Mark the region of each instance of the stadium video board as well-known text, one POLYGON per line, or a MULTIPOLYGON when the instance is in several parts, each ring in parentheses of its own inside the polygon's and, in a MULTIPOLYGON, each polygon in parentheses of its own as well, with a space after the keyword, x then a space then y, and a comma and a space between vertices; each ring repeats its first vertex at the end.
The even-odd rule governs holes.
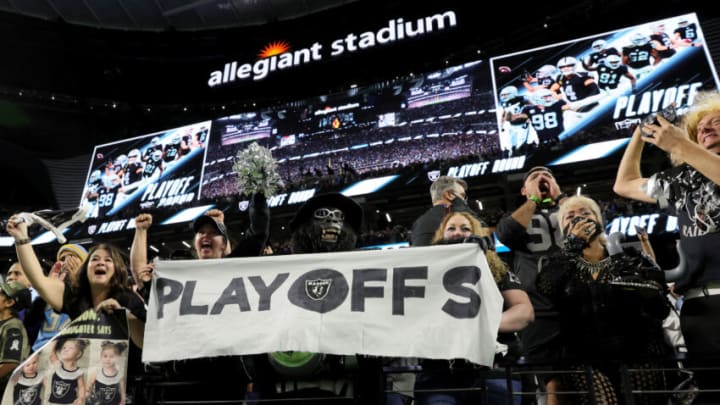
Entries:
MULTIPOLYGON (((255 142, 271 150, 286 188, 290 190, 303 190, 349 186, 356 182, 373 178, 385 179, 401 170, 449 160, 475 160, 497 154, 499 145, 495 125, 492 96, 487 63, 479 59, 459 65, 362 87, 352 88, 345 92, 315 97, 290 103, 281 107, 220 118, 213 121, 213 134, 209 146, 202 191, 204 199, 240 195, 233 169, 234 157, 251 142, 227 142, 227 123, 242 117, 254 116, 254 122, 262 118, 262 129, 271 136, 254 138, 255 142)), ((290 197, 287 201, 302 202, 290 197)), ((313 195, 303 192, 303 198, 313 195)))
POLYGON ((142 210, 183 205, 198 200, 200 194, 203 165, 211 128, 211 120, 101 145, 95 146, 82 196, 81 205, 90 205, 91 211, 88 218, 100 218, 111 217, 128 208, 135 212, 142 210))
MULTIPOLYGON (((490 62, 501 147, 505 150, 543 150, 558 144, 573 145, 597 143, 611 153, 624 144, 610 141, 628 137, 641 119, 674 103, 680 114, 686 111, 699 91, 718 89, 718 79, 696 15, 686 14, 587 37, 491 58, 490 62)), ((557 161, 569 162, 606 156, 595 154, 557 161)))

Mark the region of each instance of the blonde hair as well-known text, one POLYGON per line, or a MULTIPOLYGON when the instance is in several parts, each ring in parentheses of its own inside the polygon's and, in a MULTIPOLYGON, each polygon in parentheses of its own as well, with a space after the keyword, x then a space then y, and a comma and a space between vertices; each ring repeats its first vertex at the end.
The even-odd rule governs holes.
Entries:
MULTIPOLYGON (((591 210, 602 226, 604 221, 601 208, 595 200, 589 197, 582 195, 574 195, 564 200, 560 206, 557 213, 558 217, 558 222, 562 225, 562 220, 569 209, 568 207, 574 204, 578 204, 591 210)), ((604 245, 608 243, 604 232, 598 236, 599 241, 604 245)), ((565 235, 565 227, 561 225, 561 232, 564 237, 565 235)))
MULTIPOLYGON (((482 236, 493 237, 491 231, 488 227, 484 227, 476 217, 469 212, 463 211, 457 211, 446 214, 440 225, 437 229, 431 243, 436 244, 445 240, 444 235, 446 226, 452 217, 458 215, 467 219, 471 225, 471 231, 473 235, 482 236)), ((508 266, 493 249, 486 252, 486 258, 494 279, 496 283, 500 281, 504 275, 508 272, 508 266)))
MULTIPOLYGON (((685 128, 688 137, 693 143, 698 143, 698 123, 706 116, 711 113, 720 112, 720 94, 715 91, 701 91, 696 95, 694 104, 690 108, 681 121, 680 126, 685 128)), ((672 162, 676 166, 685 162, 672 154, 669 155, 672 162)))

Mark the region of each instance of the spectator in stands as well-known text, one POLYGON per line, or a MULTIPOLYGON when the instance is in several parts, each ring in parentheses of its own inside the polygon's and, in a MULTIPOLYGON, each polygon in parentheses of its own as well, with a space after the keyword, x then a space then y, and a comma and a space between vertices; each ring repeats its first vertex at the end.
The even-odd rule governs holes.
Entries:
POLYGON ((10 281, 0 284, 0 325, 0 392, 4 392, 11 374, 16 367, 29 356, 29 343, 25 328, 18 316, 20 310, 28 308, 30 304, 30 292, 27 287, 16 281, 10 281))
MULTIPOLYGON (((268 381, 258 378, 264 365, 265 356, 227 356, 175 361, 166 365, 174 379, 182 381, 202 381, 215 387, 213 390, 198 390, 190 386, 190 391, 177 389, 177 399, 193 399, 205 401, 216 400, 238 400, 244 397, 248 400, 266 394, 269 389, 259 386, 268 381)), ((244 233, 244 237, 237 242, 231 251, 228 230, 224 223, 224 214, 219 210, 211 210, 197 218, 193 223, 194 236, 194 252, 197 259, 217 259, 230 256, 235 257, 260 256, 266 243, 269 232, 269 210, 264 194, 254 194, 248 210, 250 217, 250 226, 244 233)), ((152 222, 152 214, 142 213, 135 217, 136 228, 130 254, 133 273, 138 289, 144 291, 155 266, 148 266, 147 247, 147 234, 152 222)))
MULTIPOLYGON (((70 317, 64 313, 59 313, 40 296, 38 299, 34 300, 25 322, 29 335, 32 347, 32 351, 37 351, 70 322, 70 317)), ((82 246, 78 244, 64 244, 58 250, 56 256, 56 261, 49 272, 49 276, 60 280, 68 284, 77 282, 77 273, 87 256, 87 250, 82 246)))
POLYGON ((466 203, 467 197, 466 193, 468 186, 464 179, 448 176, 440 176, 430 185, 430 194, 433 207, 429 209, 413 223, 411 234, 411 246, 426 246, 431 244, 434 235, 440 224, 447 213, 461 211, 468 211, 470 210, 466 203))
MULTIPOLYGON (((720 349, 720 256, 717 249, 720 244, 720 155, 720 95, 714 91, 697 94, 695 105, 691 107, 679 126, 672 124, 661 115, 657 114, 655 123, 643 124, 636 129, 622 157, 613 190, 622 196, 667 207, 671 213, 677 215, 680 229, 680 246, 687 260, 686 272, 675 283, 674 292, 684 295, 680 314, 681 326, 689 358, 685 366, 716 366, 720 349), (648 178, 642 176, 640 163, 644 143, 650 143, 670 154, 675 166, 655 174, 648 178)), ((719 389, 720 372, 705 371, 696 373, 700 389, 719 389)), ((700 399, 714 403, 720 402, 720 393, 702 393, 700 399)))
MULTIPOLYGON (((520 282, 493 249, 492 234, 488 228, 483 226, 475 216, 465 211, 447 213, 436 231, 433 240, 433 244, 472 242, 479 242, 483 245, 490 270, 504 300, 504 310, 502 314, 497 341, 500 347, 505 347, 505 354, 498 352, 496 359, 497 366, 501 366, 503 362, 519 358, 519 343, 515 332, 520 331, 534 320, 534 311, 527 293, 521 289, 520 282)), ((416 399, 419 405, 444 403, 449 404, 482 403, 481 397, 471 388, 486 385, 488 392, 488 404, 508 404, 508 388, 506 379, 479 379, 476 374, 453 374, 447 361, 426 360, 422 363, 424 372, 417 377, 416 387, 424 390, 450 388, 459 390, 457 391, 416 393, 416 399)), ((513 392, 522 391, 520 380, 512 380, 513 392)), ((520 405, 521 396, 515 396, 512 404, 520 405)))
MULTIPOLYGON (((540 260, 537 278, 537 290, 551 301, 559 315, 561 367, 577 372, 558 375, 563 391, 586 391, 587 394, 569 395, 570 403, 621 403, 623 388, 628 383, 633 390, 649 391, 667 389, 665 372, 647 369, 666 367, 672 350, 665 340, 662 324, 669 312, 664 272, 651 259, 637 251, 623 251, 610 255, 607 248, 607 240, 603 231, 603 220, 598 204, 586 196, 573 196, 566 199, 558 209, 558 220, 564 237, 562 250, 540 260), (645 370, 628 373, 624 382, 622 374, 627 368, 645 370)), ((666 404, 668 399, 654 394, 646 394, 637 400, 645 404, 666 404)))
POLYGON ((27 223, 16 216, 11 216, 5 229, 14 238, 17 256, 28 278, 44 300, 57 312, 66 313, 72 320, 88 310, 104 311, 110 313, 119 310, 126 311, 129 328, 128 332, 131 343, 129 372, 134 371, 134 367, 140 366, 140 353, 143 342, 146 313, 143 301, 130 287, 128 283, 129 277, 122 251, 112 245, 104 243, 97 244, 89 251, 88 256, 74 276, 72 283, 44 274, 41 266, 29 239, 27 223))
MULTIPOLYGON (((512 250, 513 273, 520 279, 522 287, 528 294, 533 305, 535 316, 535 321, 519 333, 522 341, 522 353, 526 360, 541 367, 549 366, 557 362, 559 353, 558 339, 559 327, 555 311, 550 301, 536 290, 535 285, 538 261, 543 255, 551 254, 559 250, 561 241, 557 237, 558 233, 556 215, 563 194, 551 170, 542 166, 532 167, 525 175, 520 193, 527 199, 519 207, 499 220, 496 230, 497 238, 512 250)), ((547 390, 551 391, 555 389, 550 378, 547 390)), ((526 380, 523 385, 529 388, 531 380, 526 380)), ((554 398, 547 398, 551 404, 554 398)))

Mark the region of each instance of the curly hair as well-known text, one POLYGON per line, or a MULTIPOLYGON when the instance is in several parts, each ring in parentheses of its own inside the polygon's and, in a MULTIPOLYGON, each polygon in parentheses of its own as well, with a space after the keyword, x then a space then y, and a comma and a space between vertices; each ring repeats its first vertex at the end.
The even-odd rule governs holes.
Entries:
MULTIPOLYGON (((698 123, 708 114, 720 112, 720 94, 716 91, 702 91, 697 93, 694 104, 690 108, 683 118, 680 125, 685 128, 689 138, 693 143, 698 143, 698 123)), ((675 166, 683 163, 679 158, 670 153, 670 159, 675 166)))
MULTIPOLYGON (((432 244, 439 244, 446 240, 445 239, 444 235, 447 224, 453 216, 461 216, 467 219, 471 225, 471 231, 473 235, 492 237, 492 232, 488 227, 484 227, 476 217, 472 213, 464 211, 458 211, 446 214, 440 225, 437 229, 432 240, 432 244)), ((508 266, 499 256, 495 251, 490 250, 485 253, 487 261, 496 283, 500 281, 504 275, 508 272, 508 266)))

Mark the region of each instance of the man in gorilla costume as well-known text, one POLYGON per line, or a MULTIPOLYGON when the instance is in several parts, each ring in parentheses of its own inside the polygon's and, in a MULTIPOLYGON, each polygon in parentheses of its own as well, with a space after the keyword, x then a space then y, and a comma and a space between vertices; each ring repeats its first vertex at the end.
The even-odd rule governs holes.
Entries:
MULTIPOLYGON (((384 380, 380 358, 359 355, 353 356, 345 356, 298 352, 275 352, 269 356, 281 382, 277 385, 285 388, 285 392, 280 394, 281 398, 322 398, 343 397, 353 392, 356 404, 380 405, 384 403, 384 380)), ((353 200, 339 193, 327 193, 317 195, 307 201, 297 212, 290 223, 291 237, 291 248, 293 253, 328 253, 354 250, 362 222, 363 214, 362 208, 353 200)), ((323 404, 333 404, 337 401, 323 400, 323 404)), ((338 398, 337 404, 348 402, 338 398)), ((287 403, 297 404, 297 401, 287 403)))
POLYGON ((294 253, 313 253, 349 251, 355 249, 358 235, 362 220, 362 208, 353 200, 339 193, 327 193, 317 195, 307 201, 299 210, 290 222, 291 238, 291 248, 294 253))

